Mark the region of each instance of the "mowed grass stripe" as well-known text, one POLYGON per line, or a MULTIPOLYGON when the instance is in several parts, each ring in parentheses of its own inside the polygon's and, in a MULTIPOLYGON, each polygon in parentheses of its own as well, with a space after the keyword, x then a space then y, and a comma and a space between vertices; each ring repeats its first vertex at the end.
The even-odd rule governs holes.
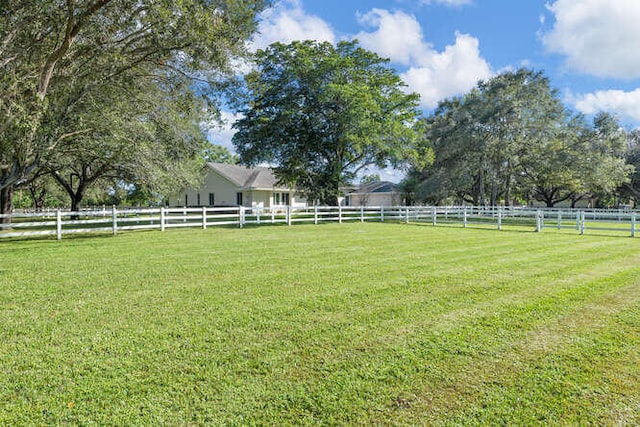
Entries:
MULTIPOLYGON (((448 402, 441 402, 444 407, 469 404, 469 401, 453 398, 447 388, 451 382, 462 384, 466 387, 473 387, 484 372, 495 375, 501 371, 499 366, 484 366, 479 370, 476 356, 478 352, 484 356, 504 357, 512 363, 515 358, 508 356, 512 347, 517 347, 515 338, 519 337, 538 324, 546 324, 556 313, 544 313, 551 308, 568 312, 573 308, 593 304, 592 298, 600 298, 599 293, 604 292, 609 295, 618 291, 610 285, 619 279, 610 273, 597 283, 592 280, 578 284, 582 290, 590 290, 580 295, 573 295, 563 289, 564 298, 541 291, 537 298, 531 294, 521 300, 527 302, 513 306, 503 304, 499 301, 489 307, 479 308, 477 304, 468 309, 472 315, 457 318, 452 322, 446 322, 450 328, 442 328, 443 322, 437 321, 438 328, 426 326, 421 333, 412 330, 412 336, 421 337, 419 342, 408 343, 398 342, 406 339, 408 335, 392 330, 388 338, 394 343, 390 346, 418 348, 426 345, 430 351, 437 347, 436 353, 425 352, 421 357, 433 364, 437 379, 428 376, 428 382, 433 390, 428 390, 427 395, 445 397, 448 402), (463 381, 455 379, 457 372, 466 373, 463 381), (444 383, 444 389, 437 387, 439 383, 444 383), (569 295, 576 301, 570 301, 566 299, 569 295), (464 338, 452 341, 451 337, 464 338), (437 377, 443 377, 439 382, 437 377)), ((432 397, 424 401, 429 405, 422 411, 416 411, 420 415, 412 423, 432 414, 434 401, 432 397)), ((404 391, 402 400, 409 406, 419 393, 404 391), (414 396, 412 399, 405 396, 414 396)), ((435 412, 444 419, 448 415, 448 411, 442 412, 435 412)), ((382 347, 379 343, 373 347, 382 347)), ((389 363, 385 359, 385 367, 389 363)), ((577 315, 584 315, 578 311, 577 315)), ((629 290, 623 289, 625 293, 629 290)))
POLYGON ((634 283, 595 299, 559 319, 557 323, 534 331, 514 346, 512 350, 491 364, 479 363, 468 371, 462 381, 483 389, 481 399, 471 401, 458 401, 463 409, 455 415, 458 423, 512 423, 607 424, 637 425, 640 420, 640 400, 637 395, 638 361, 640 361, 638 323, 625 324, 624 319, 630 317, 637 319, 640 307, 640 282, 636 276, 634 283), (570 406, 575 409, 565 413, 565 406, 570 406))
POLYGON ((0 268, 1 338, 5 344, 0 351, 0 423, 92 423, 341 424, 350 423, 401 424, 462 422, 521 423, 560 421, 633 422, 638 387, 637 296, 639 244, 635 240, 572 235, 370 223, 343 224, 131 233, 112 238, 78 238, 60 242, 7 242, 1 246, 3 262, 0 268), (537 389, 537 385, 549 386, 555 393, 537 389), (608 361, 614 368, 604 373, 608 361))

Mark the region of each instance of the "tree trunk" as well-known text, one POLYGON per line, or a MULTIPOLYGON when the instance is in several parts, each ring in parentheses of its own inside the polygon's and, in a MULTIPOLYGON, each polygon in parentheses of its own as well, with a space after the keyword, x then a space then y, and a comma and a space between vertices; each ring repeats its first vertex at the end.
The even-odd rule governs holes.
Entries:
POLYGON ((511 178, 511 174, 508 174, 507 178, 504 201, 505 202, 505 206, 512 206, 511 197, 511 185, 512 187, 511 178))
POLYGON ((638 201, 639 199, 640 201, 640 190, 636 189, 631 183, 626 183, 622 186, 626 189, 632 194, 632 198, 634 202, 634 206, 636 206, 638 201))
POLYGON ((321 202, 326 206, 338 206, 339 204, 339 200, 337 195, 335 195, 331 194, 333 195, 329 195, 321 202))
POLYGON ((41 212, 44 208, 47 193, 46 188, 39 189, 30 183, 29 188, 33 202, 33 207, 36 212, 41 212))
POLYGON ((10 185, 5 187, 0 190, 0 214, 7 215, 0 218, 0 223, 5 224, 11 224, 11 217, 9 216, 12 212, 13 208, 13 196, 14 186, 10 185))
POLYGON ((494 182, 492 182, 491 186, 490 205, 491 206, 497 206, 497 196, 498 198, 497 184, 494 182))
POLYGON ((480 172, 479 183, 479 201, 480 201, 479 205, 484 206, 486 205, 485 180, 484 172, 481 168, 480 172))
MULTIPOLYGON (((75 193, 70 193, 71 205, 71 212, 78 212, 79 206, 84 197, 85 190, 85 186, 81 184, 75 193)), ((79 215, 74 213, 70 218, 73 220, 79 220, 79 215)))

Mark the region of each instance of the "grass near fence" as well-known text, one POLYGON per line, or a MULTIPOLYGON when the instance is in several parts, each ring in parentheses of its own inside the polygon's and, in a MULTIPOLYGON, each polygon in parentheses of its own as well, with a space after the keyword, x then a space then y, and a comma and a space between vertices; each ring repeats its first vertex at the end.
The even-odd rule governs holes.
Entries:
POLYGON ((176 230, 170 233, 134 232, 112 237, 71 238, 64 241, 0 241, 0 425, 78 424, 143 425, 222 424, 240 425, 323 424, 640 424, 640 240, 548 233, 516 232, 400 224, 352 223, 238 229, 176 230))

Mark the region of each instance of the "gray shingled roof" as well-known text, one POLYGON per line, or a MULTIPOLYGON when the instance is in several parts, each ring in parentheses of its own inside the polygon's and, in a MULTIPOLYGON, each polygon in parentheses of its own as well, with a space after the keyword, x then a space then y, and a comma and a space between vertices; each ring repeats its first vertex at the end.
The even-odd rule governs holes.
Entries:
POLYGON ((385 181, 380 181, 361 185, 349 193, 354 194, 361 194, 382 193, 395 192, 399 191, 399 185, 391 182, 385 181))
POLYGON ((285 186, 277 184, 277 179, 270 168, 264 167, 260 167, 248 168, 243 166, 219 163, 207 163, 208 167, 215 171, 230 181, 238 187, 245 189, 289 189, 285 186))

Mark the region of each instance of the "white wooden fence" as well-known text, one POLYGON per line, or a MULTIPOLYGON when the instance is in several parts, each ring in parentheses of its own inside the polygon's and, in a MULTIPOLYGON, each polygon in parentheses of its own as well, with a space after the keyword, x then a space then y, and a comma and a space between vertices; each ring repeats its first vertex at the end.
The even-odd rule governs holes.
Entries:
POLYGON ((41 213, 12 213, 10 224, 0 224, 0 238, 39 236, 55 236, 59 240, 67 234, 106 232, 114 235, 127 230, 156 229, 164 231, 170 228, 187 227, 207 228, 217 226, 233 226, 241 228, 247 225, 285 224, 290 226, 297 223, 345 222, 388 221, 469 227, 487 227, 501 229, 505 227, 525 227, 541 231, 546 228, 563 229, 572 229, 581 234, 596 230, 635 236, 636 228, 636 213, 631 211, 512 208, 508 207, 434 206, 390 207, 320 207, 298 208, 284 207, 266 208, 223 207, 128 209, 101 209, 78 212, 68 212, 60 210, 41 213))

